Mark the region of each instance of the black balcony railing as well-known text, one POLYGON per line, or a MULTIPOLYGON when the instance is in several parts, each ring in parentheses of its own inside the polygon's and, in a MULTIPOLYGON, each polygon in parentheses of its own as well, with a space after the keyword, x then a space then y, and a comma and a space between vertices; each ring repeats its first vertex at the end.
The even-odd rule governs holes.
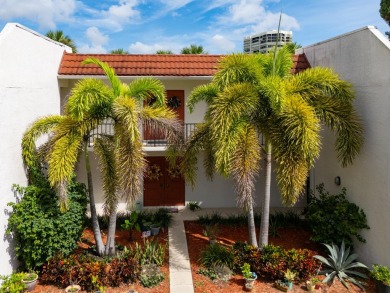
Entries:
MULTIPOLYGON (((166 146, 167 142, 163 134, 157 129, 149 126, 143 128, 143 145, 146 146, 155 147, 162 146, 166 146)), ((110 135, 114 134, 113 124, 110 120, 101 124, 95 129, 91 133, 88 145, 92 147, 95 139, 105 134, 110 135)), ((192 136, 196 129, 197 123, 184 123, 184 139, 187 140, 192 136)))

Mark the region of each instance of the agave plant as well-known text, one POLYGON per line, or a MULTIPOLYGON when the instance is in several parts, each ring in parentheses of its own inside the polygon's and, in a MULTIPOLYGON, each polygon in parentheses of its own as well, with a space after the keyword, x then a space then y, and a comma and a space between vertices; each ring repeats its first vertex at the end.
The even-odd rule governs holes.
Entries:
POLYGON ((327 275, 323 282, 324 283, 333 282, 333 278, 337 277, 342 284, 349 290, 349 287, 346 280, 354 284, 363 290, 364 290, 363 285, 364 284, 349 275, 357 276, 363 278, 368 278, 365 274, 355 271, 354 268, 363 268, 368 269, 367 266, 359 262, 353 262, 358 258, 358 254, 350 254, 350 247, 346 248, 343 240, 340 249, 337 245, 331 244, 333 245, 324 244, 327 248, 329 252, 329 258, 325 258, 316 254, 314 257, 322 262, 327 267, 319 273, 327 275))

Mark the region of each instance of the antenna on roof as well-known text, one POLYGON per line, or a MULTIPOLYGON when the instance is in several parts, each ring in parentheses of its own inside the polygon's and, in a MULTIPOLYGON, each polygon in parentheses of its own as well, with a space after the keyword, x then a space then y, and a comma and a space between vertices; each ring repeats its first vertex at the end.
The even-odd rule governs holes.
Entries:
POLYGON ((276 55, 279 42, 280 29, 282 16, 282 10, 281 8, 279 20, 278 27, 276 42, 274 51, 273 62, 273 74, 275 74, 276 60, 276 55))

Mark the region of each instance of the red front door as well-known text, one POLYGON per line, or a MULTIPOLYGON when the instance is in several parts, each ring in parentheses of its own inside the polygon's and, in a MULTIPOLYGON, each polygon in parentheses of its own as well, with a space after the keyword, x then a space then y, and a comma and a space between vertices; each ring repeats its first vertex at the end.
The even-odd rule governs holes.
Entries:
POLYGON ((147 157, 148 164, 148 168, 144 178, 144 206, 180 206, 184 205, 185 197, 185 182, 178 168, 171 168, 165 158, 166 157, 147 157))

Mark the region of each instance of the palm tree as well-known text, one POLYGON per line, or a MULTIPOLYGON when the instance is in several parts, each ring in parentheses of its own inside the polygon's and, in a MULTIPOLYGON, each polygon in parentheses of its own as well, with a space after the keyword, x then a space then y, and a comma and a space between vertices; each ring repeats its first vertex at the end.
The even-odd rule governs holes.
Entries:
POLYGON ((170 50, 158 50, 157 49, 156 54, 172 54, 174 53, 170 50))
POLYGON ((110 53, 111 54, 128 54, 130 53, 122 48, 118 48, 120 49, 111 50, 110 53))
POLYGON ((58 30, 54 31, 51 30, 46 33, 46 37, 47 37, 55 41, 59 42, 68 46, 71 48, 73 53, 77 53, 77 48, 74 42, 69 36, 65 35, 63 31, 62 30, 58 30))
POLYGON ((185 47, 181 50, 181 54, 208 54, 208 53, 204 51, 203 46, 199 46, 195 44, 191 44, 189 47, 185 47))
POLYGON ((117 207, 118 199, 123 198, 131 204, 141 195, 141 183, 145 166, 142 148, 142 135, 141 131, 143 123, 155 127, 166 135, 168 143, 172 144, 172 149, 181 143, 182 135, 181 127, 173 112, 166 107, 164 87, 160 81, 150 78, 143 78, 135 80, 128 85, 122 83, 115 74, 114 70, 105 63, 93 58, 89 58, 83 62, 89 64, 95 64, 102 68, 109 80, 111 87, 106 86, 102 81, 94 79, 86 79, 79 81, 72 90, 63 116, 52 116, 39 119, 26 131, 22 144, 24 161, 29 168, 37 165, 36 160, 38 154, 35 147, 35 141, 43 133, 52 133, 51 139, 42 147, 46 152, 46 158, 48 165, 48 176, 51 186, 58 188, 61 210, 66 209, 66 184, 72 175, 80 152, 84 153, 90 202, 91 217, 98 255, 115 253, 115 234, 117 207), (104 210, 109 216, 109 226, 107 243, 104 247, 97 218, 88 148, 88 143, 91 131, 108 118, 113 122, 114 134, 94 139, 94 148, 99 159, 99 163, 103 180, 103 188, 105 196, 104 210), (156 100, 152 106, 144 105, 144 101, 151 99, 156 100))
MULTIPOLYGON (((360 150, 363 140, 362 124, 353 107, 354 95, 350 84, 342 80, 331 70, 324 68, 313 68, 295 75, 290 74, 292 59, 288 48, 283 48, 274 54, 230 55, 222 59, 211 83, 196 88, 189 98, 188 105, 191 111, 199 100, 207 101, 209 107, 205 117, 205 124, 209 130, 207 138, 198 138, 202 134, 195 135, 189 144, 185 156, 186 169, 191 169, 195 160, 193 155, 203 148, 193 140, 207 140, 212 146, 212 160, 217 171, 226 176, 232 176, 237 188, 239 202, 250 211, 248 221, 252 221, 253 197, 255 178, 259 169, 261 150, 265 153, 265 168, 266 180, 262 204, 262 214, 259 244, 268 245, 271 168, 272 155, 276 163, 277 181, 284 205, 293 205, 303 192, 308 172, 313 165, 320 152, 320 126, 322 122, 337 134, 336 150, 343 167, 351 163, 360 150), (263 137, 264 145, 258 137, 260 133, 263 137)), ((251 244, 255 245, 254 236, 253 223, 249 223, 251 244)), ((187 171, 190 177, 194 177, 194 172, 187 171)))

